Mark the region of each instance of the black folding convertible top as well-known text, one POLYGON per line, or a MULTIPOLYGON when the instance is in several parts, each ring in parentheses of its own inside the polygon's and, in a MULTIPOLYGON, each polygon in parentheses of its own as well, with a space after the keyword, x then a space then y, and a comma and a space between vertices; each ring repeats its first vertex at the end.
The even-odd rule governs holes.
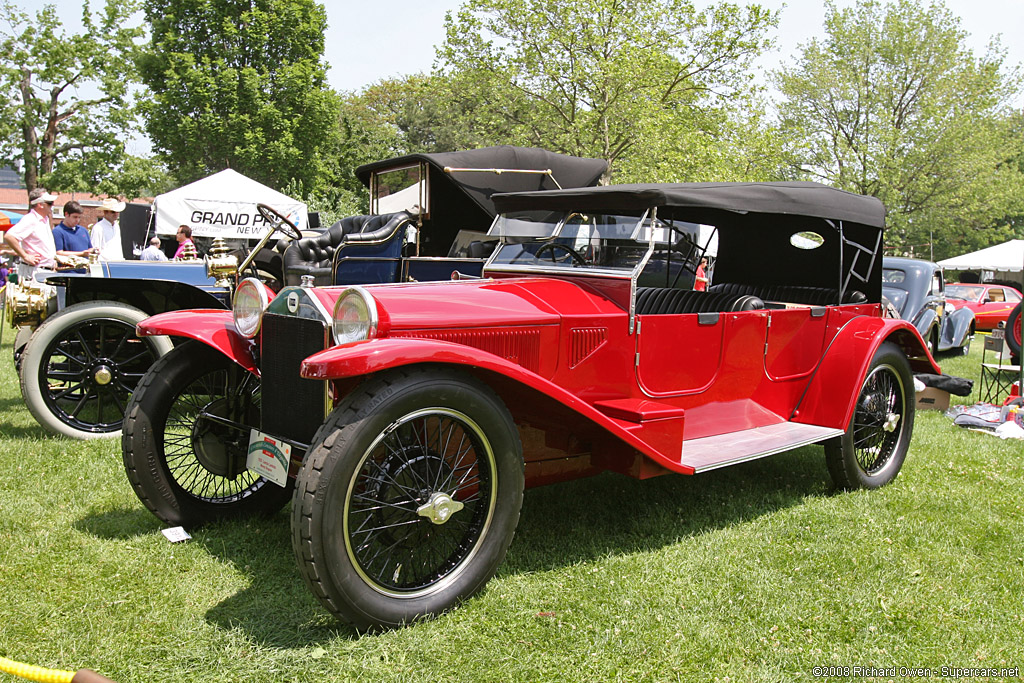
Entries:
POLYGON ((812 182, 777 182, 755 183, 720 182, 716 183, 632 184, 494 195, 492 199, 499 212, 534 210, 567 211, 641 211, 657 207, 659 217, 675 218, 672 209, 694 209, 719 210, 740 213, 783 214, 853 222, 877 228, 884 228, 885 208, 878 198, 859 195, 812 182))
POLYGON ((607 168, 605 160, 576 157, 560 154, 541 149, 510 146, 496 146, 456 152, 412 154, 360 166, 356 170, 357 177, 368 186, 372 172, 425 162, 446 177, 492 218, 497 213, 490 196, 497 193, 524 192, 595 185, 607 168), (551 170, 557 185, 548 177, 540 174, 508 173, 492 173, 472 171, 455 171, 445 174, 444 169, 502 169, 551 170))

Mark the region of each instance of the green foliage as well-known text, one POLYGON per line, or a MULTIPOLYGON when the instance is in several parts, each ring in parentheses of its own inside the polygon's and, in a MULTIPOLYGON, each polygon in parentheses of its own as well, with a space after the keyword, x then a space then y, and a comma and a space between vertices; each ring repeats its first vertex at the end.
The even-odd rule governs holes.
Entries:
MULTIPOLYGON (((734 155, 735 147, 744 148, 743 131, 752 122, 736 115, 755 93, 748 69, 752 60, 771 45, 766 33, 776 25, 778 16, 756 5, 742 7, 724 2, 698 12, 688 0, 571 0, 559 3, 546 0, 468 0, 456 14, 446 16, 447 41, 438 50, 438 62, 452 106, 444 115, 457 114, 458 124, 443 128, 456 141, 472 143, 480 139, 544 147, 564 153, 608 159, 618 181, 684 180, 741 176, 748 157, 734 155)), ((762 137, 755 123, 755 137, 762 137)))
POLYGON ((1024 174, 1007 160, 1020 153, 1021 140, 1007 135, 1010 97, 1020 88, 1019 75, 1002 70, 1004 54, 995 43, 977 60, 967 48, 959 20, 937 1, 925 6, 911 0, 898 0, 885 4, 872 0, 860 0, 855 7, 840 9, 828 3, 824 37, 805 44, 796 62, 775 75, 784 100, 780 107, 782 122, 801 173, 848 190, 880 197, 890 210, 888 242, 903 253, 934 241, 936 258, 958 254, 1005 239, 1010 232, 998 223, 1024 201, 1024 174))
POLYGON ((137 62, 143 80, 152 93, 139 103, 155 148, 181 182, 188 182, 229 167, 277 189, 295 180, 311 194, 334 183, 337 173, 339 98, 326 84, 326 68, 322 62, 326 16, 322 6, 311 0, 143 0, 145 15, 152 27, 152 41, 137 62))
POLYGON ((134 129, 134 113, 129 101, 129 89, 136 76, 132 59, 142 28, 125 27, 136 6, 134 0, 107 0, 102 11, 94 15, 87 1, 83 4, 81 32, 67 33, 54 5, 45 5, 31 17, 7 0, 0 4, 0 22, 8 28, 0 45, 0 163, 9 164, 21 159, 28 190, 47 182, 50 190, 96 190, 99 183, 112 194, 130 194, 118 182, 125 153, 124 142, 134 129), (86 176, 93 183, 87 187, 79 186, 86 176))

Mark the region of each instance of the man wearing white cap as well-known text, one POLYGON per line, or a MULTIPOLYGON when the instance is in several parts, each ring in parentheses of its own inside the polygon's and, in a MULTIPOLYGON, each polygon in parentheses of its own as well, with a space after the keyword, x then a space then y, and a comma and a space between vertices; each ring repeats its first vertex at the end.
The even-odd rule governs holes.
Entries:
POLYGON ((29 212, 4 234, 4 240, 16 253, 20 257, 19 277, 30 278, 38 267, 51 269, 55 268, 56 249, 50 224, 52 205, 58 196, 48 193, 44 188, 36 188, 29 192, 29 212))
POLYGON ((106 261, 120 261, 124 260, 118 215, 126 207, 125 203, 112 198, 107 198, 102 201, 101 209, 103 216, 92 228, 91 238, 93 247, 98 250, 100 259, 106 261))

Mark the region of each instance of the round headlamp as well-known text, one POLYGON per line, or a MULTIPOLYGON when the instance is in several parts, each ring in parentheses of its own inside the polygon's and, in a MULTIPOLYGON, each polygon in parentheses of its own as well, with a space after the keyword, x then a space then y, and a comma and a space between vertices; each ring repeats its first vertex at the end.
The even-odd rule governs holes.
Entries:
POLYGON ((333 327, 336 344, 343 344, 368 339, 376 335, 378 323, 378 317, 376 303, 372 297, 365 289, 358 287, 353 287, 346 290, 338 300, 335 306, 333 318, 333 327))
POLYGON ((247 338, 254 338, 259 330, 263 313, 269 304, 269 298, 262 282, 255 278, 246 278, 238 286, 234 294, 233 313, 235 327, 241 335, 247 338))

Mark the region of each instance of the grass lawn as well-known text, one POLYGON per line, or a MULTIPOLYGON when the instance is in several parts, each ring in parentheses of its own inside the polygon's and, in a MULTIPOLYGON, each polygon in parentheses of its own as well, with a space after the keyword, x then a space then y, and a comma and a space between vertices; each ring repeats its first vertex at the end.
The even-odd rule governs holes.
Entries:
MULTIPOLYGON (((91 668, 121 683, 167 681, 724 681, 814 681, 814 667, 930 667, 937 678, 941 667, 1023 667, 1024 601, 1024 445, 956 428, 937 411, 918 413, 913 443, 902 473, 892 485, 875 492, 833 493, 819 446, 694 477, 672 476, 641 482, 611 475, 527 491, 519 529, 505 563, 483 593, 446 617, 380 635, 364 637, 333 621, 306 590, 294 565, 287 510, 269 520, 216 525, 196 532, 191 542, 172 546, 160 533, 161 524, 136 500, 123 473, 119 440, 80 442, 52 437, 35 424, 20 399, 7 331, 0 359, 0 656, 61 669, 91 668)), ((980 339, 969 357, 942 360, 947 373, 978 379, 980 339)))

